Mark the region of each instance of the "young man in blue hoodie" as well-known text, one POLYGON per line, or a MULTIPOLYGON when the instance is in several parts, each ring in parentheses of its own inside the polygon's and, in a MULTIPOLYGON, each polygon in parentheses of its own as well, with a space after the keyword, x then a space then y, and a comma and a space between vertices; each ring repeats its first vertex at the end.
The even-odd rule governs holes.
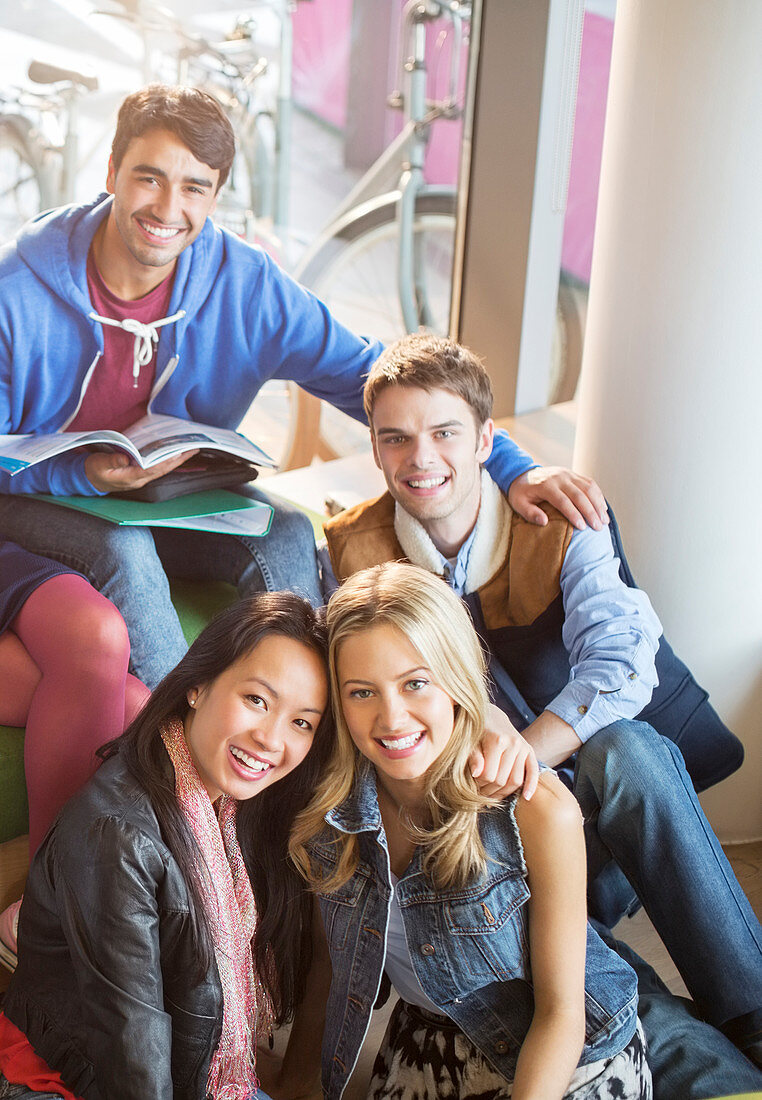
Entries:
MULTIPOLYGON (((363 421, 362 384, 382 345, 356 336, 337 323, 319 300, 288 277, 269 256, 211 222, 218 192, 227 177, 235 150, 232 128, 215 99, 198 89, 153 85, 128 96, 121 107, 108 168, 107 192, 90 204, 66 207, 38 216, 0 255, 0 434, 14 434, 127 427, 150 410, 228 428, 236 428, 265 380, 290 379, 363 421)), ((121 454, 67 452, 12 478, 0 473, 0 532, 32 551, 55 558, 83 572, 120 609, 129 627, 134 672, 152 688, 185 651, 185 641, 169 595, 167 575, 230 581, 243 596, 260 589, 293 588, 317 602, 320 598, 311 527, 301 514, 278 503, 269 535, 261 539, 114 525, 31 498, 34 493, 95 495, 138 488, 171 470, 180 460, 164 462, 146 473, 121 454)), ((499 435, 489 469, 518 512, 537 523, 546 522, 538 501, 548 500, 578 525, 605 523, 605 503, 594 483, 565 471, 541 470, 505 435, 499 435)), ((266 500, 256 489, 246 493, 266 500)))

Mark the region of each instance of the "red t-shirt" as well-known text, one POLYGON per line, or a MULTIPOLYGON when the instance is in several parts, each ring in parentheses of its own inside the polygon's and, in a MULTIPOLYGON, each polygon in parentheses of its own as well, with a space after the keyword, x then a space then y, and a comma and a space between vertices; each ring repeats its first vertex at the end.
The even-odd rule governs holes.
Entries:
POLYGON ((76 1095, 66 1088, 58 1074, 51 1070, 43 1060, 35 1052, 24 1033, 17 1028, 4 1014, 0 1013, 0 1070, 10 1083, 24 1085, 31 1090, 59 1094, 66 1100, 81 1100, 76 1095))
MULTIPOLYGON (((133 361, 134 335, 120 328, 103 324, 104 351, 95 367, 79 410, 67 431, 87 431, 107 428, 122 431, 145 415, 155 376, 155 356, 149 364, 140 368, 137 387, 134 386, 133 361)), ((103 281, 96 267, 91 248, 87 262, 87 281, 93 310, 101 316, 117 320, 134 319, 144 324, 150 324, 167 316, 174 278, 174 271, 145 297, 131 301, 120 299, 111 292, 103 281)))

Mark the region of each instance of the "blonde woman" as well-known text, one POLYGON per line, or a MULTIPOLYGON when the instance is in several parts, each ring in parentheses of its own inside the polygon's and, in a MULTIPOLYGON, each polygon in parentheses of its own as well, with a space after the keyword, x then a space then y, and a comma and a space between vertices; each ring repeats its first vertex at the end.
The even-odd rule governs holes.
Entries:
POLYGON ((528 1100, 594 1100, 615 1095, 623 1100, 646 1100, 653 1094, 637 1010, 636 977, 628 965, 599 939, 586 920, 584 843, 580 813, 572 795, 551 772, 543 772, 533 800, 497 801, 478 792, 467 762, 482 733, 487 699, 482 651, 463 604, 438 577, 412 566, 392 563, 355 574, 334 596, 328 607, 330 669, 338 734, 333 756, 310 804, 295 820, 290 847, 292 856, 318 896, 330 950, 333 974, 323 1046, 323 1089, 329 1100, 340 1097, 356 1061, 385 974, 400 995, 376 1061, 370 1095, 375 1100, 434 1100, 438 1097, 528 1100))

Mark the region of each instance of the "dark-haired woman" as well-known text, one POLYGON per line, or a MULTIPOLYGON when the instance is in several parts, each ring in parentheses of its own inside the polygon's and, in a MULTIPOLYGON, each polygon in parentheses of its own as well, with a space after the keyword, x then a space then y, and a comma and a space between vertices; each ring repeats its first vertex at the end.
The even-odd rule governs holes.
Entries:
MULTIPOLYGON (((76 571, 0 538, 0 725, 26 726, 24 745, 26 783, 29 808, 29 848, 32 857, 61 806, 86 782, 96 766, 96 748, 121 733, 148 695, 148 689, 128 673, 130 650, 126 627, 117 609, 76 571)), ((12 970, 16 961, 16 924, 20 902, 15 902, 0 914, 0 961, 12 970)))
MULTIPOLYGON (((126 733, 102 751, 105 761, 87 786, 67 804, 41 846, 30 872, 19 925, 19 963, 0 1015, 0 1097, 48 1096, 92 1100, 206 1100, 244 1100, 257 1095, 256 1038, 292 1016, 308 988, 312 953, 312 902, 286 864, 286 843, 293 814, 306 804, 330 746, 323 628, 309 604, 288 592, 258 596, 224 612, 202 634, 175 670, 164 679, 126 733)), ((267 1091, 277 1097, 309 1096, 312 1083, 298 1078, 315 1060, 307 1048, 320 1037, 305 1035, 296 1025, 285 1063, 267 1091)))

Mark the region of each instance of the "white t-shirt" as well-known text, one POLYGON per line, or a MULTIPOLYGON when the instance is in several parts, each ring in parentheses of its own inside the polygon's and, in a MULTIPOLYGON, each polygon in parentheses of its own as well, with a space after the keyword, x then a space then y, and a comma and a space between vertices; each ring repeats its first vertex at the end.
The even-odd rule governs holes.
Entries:
POLYGON ((399 879, 392 872, 391 881, 393 890, 390 908, 385 967, 386 972, 395 990, 404 1001, 430 1011, 443 1015, 442 1010, 427 997, 420 984, 413 968, 405 934, 401 912, 397 898, 396 889, 399 879))

